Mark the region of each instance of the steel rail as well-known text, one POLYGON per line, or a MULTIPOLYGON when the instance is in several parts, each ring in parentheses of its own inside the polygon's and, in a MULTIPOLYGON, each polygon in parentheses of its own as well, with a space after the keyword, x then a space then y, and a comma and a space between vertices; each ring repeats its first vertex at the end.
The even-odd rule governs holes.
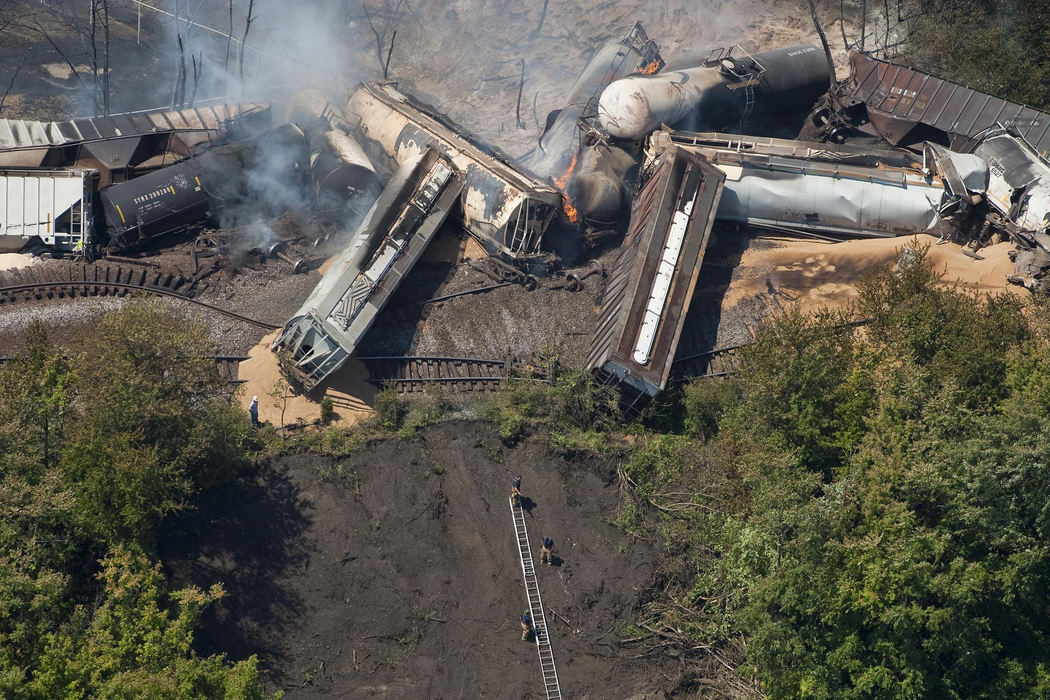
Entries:
MULTIPOLYGON (((140 292, 170 297, 199 305, 213 311, 268 330, 277 330, 283 326, 267 323, 184 295, 172 290, 151 285, 137 285, 129 283, 79 280, 69 281, 40 282, 0 287, 0 295, 10 295, 39 289, 58 288, 83 289, 85 293, 80 297, 97 296, 99 294, 88 294, 87 290, 92 287, 99 289, 120 289, 133 292, 140 292)), ((0 306, 7 301, 0 300, 0 306)), ((79 295, 71 294, 71 298, 79 295)))

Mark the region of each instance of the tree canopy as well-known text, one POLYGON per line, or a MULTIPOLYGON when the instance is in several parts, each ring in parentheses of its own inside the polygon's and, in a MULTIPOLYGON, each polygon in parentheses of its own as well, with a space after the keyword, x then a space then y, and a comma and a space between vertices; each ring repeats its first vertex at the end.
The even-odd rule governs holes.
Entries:
POLYGON ((192 647, 194 625, 204 607, 223 596, 222 586, 169 592, 155 556, 156 532, 165 517, 187 507, 194 495, 222 481, 236 478, 246 462, 251 430, 245 418, 230 405, 230 388, 219 376, 206 335, 200 326, 172 316, 158 304, 136 303, 108 317, 64 351, 53 346, 39 324, 26 334, 24 351, 0 367, 0 696, 15 698, 99 697, 260 698, 255 657, 232 664, 220 656, 198 658, 192 647))
POLYGON ((1050 325, 1045 302, 1026 304, 1011 296, 979 296, 961 288, 946 287, 920 248, 902 256, 897 266, 863 282, 856 307, 843 314, 806 315, 793 310, 769 322, 743 355, 739 376, 716 393, 697 384, 681 394, 687 429, 674 453, 666 451, 667 436, 653 436, 641 450, 663 465, 658 469, 631 469, 638 455, 627 466, 642 498, 643 522, 676 543, 665 597, 649 606, 654 628, 678 635, 738 663, 768 696, 777 698, 1044 697, 1050 692, 1050 514, 1050 374, 1050 325), (870 321, 861 327, 846 322, 862 316, 870 321))

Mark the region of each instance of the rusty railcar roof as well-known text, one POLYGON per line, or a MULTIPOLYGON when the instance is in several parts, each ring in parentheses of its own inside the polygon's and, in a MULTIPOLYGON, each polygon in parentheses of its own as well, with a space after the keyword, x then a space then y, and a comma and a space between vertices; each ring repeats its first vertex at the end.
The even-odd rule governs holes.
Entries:
POLYGON ((173 110, 161 110, 113 115, 106 117, 87 117, 64 121, 41 122, 12 119, 0 119, 0 151, 46 148, 77 143, 134 137, 158 133, 194 131, 221 131, 231 120, 267 110, 269 105, 253 103, 239 104, 221 104, 173 110))
POLYGON ((621 253, 611 271, 588 359, 588 367, 631 387, 636 393, 654 395, 665 387, 704 255, 726 175, 700 156, 672 146, 656 160, 651 177, 634 199, 630 224, 621 253), (647 314, 651 308, 659 308, 659 320, 645 362, 638 359, 647 314), (685 229, 661 303, 659 299, 660 277, 668 272, 661 264, 669 260, 668 251, 673 253, 675 228, 685 222, 685 229))
POLYGON ((882 135, 894 145, 906 145, 930 139, 930 128, 946 133, 951 148, 962 151, 970 150, 982 132, 998 123, 1020 133, 1042 153, 1050 149, 1050 114, 909 68, 854 51, 850 53, 851 75, 848 88, 850 96, 866 105, 871 122, 882 135))

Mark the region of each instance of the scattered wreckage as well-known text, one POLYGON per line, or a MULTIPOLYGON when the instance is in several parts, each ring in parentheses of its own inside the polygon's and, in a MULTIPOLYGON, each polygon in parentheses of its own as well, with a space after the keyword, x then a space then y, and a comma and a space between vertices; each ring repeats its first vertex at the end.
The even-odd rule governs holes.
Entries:
POLYGON ((624 237, 605 289, 587 364, 600 382, 619 385, 630 413, 665 388, 715 220, 827 239, 928 233, 964 244, 972 255, 984 243, 1009 238, 1017 245, 1015 281, 1034 289, 1050 289, 1050 163, 1040 154, 1050 147, 1050 115, 857 52, 850 54, 851 76, 836 84, 825 52, 807 45, 750 53, 735 45, 668 69, 659 47, 639 24, 596 49, 560 108, 550 113, 533 150, 515 161, 390 82, 363 83, 352 94, 343 113, 328 105, 319 118, 271 128, 265 105, 238 105, 46 123, 0 120, 0 250, 16 250, 30 241, 55 251, 128 250, 177 231, 231 223, 230 211, 253 210, 259 219, 274 214, 288 192, 310 202, 316 221, 350 232, 345 249, 272 346, 307 390, 324 382, 346 361, 444 222, 451 221, 481 244, 503 277, 548 274, 573 254, 572 237, 595 246, 624 237))
MULTIPOLYGON (((665 387, 715 219, 786 233, 832 239, 926 233, 976 246, 994 236, 1011 236, 1034 252, 1019 254, 1018 265, 1036 268, 1050 251, 1050 237, 1040 232, 1050 215, 1043 177, 1050 167, 1021 135, 993 122, 982 125, 985 133, 950 150, 950 138, 914 141, 912 150, 899 147, 900 140, 878 145, 840 143, 842 130, 823 128, 827 143, 725 133, 677 131, 666 124, 765 131, 774 112, 790 121, 803 118, 832 82, 823 52, 804 46, 751 55, 733 48, 714 51, 701 66, 664 74, 658 47, 639 26, 600 48, 575 85, 564 108, 551 113, 535 148, 517 168, 505 155, 475 142, 459 127, 385 82, 361 86, 347 104, 347 123, 374 163, 404 163, 427 147, 439 149, 464 179, 460 205, 453 211, 463 228, 506 264, 543 271, 533 264, 555 215, 589 235, 621 232, 627 203, 633 202, 620 254, 607 282, 587 364, 599 381, 620 387, 624 408, 632 414, 665 387), (530 205, 540 209, 542 216, 528 216, 530 205)), ((273 346, 290 354, 302 385, 315 387, 353 352, 378 308, 356 327, 331 323, 335 299, 346 301, 374 287, 391 293, 404 275, 366 276, 357 269, 329 273, 311 298, 273 346)), ((816 109, 810 125, 826 127, 830 120, 816 109)), ((356 237, 382 235, 372 223, 356 237)))
POLYGON ((440 115, 436 110, 405 95, 387 83, 364 84, 352 95, 346 109, 346 118, 365 148, 377 162, 387 157, 398 164, 409 162, 429 146, 439 148, 466 177, 457 215, 464 229, 491 254, 521 265, 540 269, 545 266, 540 249, 543 236, 562 206, 561 195, 553 186, 512 165, 509 157, 469 137, 466 131, 440 115))

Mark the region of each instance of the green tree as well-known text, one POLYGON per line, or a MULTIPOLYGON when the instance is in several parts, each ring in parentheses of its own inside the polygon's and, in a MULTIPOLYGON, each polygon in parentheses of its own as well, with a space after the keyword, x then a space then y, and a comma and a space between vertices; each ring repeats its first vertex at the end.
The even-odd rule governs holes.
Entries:
POLYGON ((79 352, 69 358, 50 344, 41 326, 33 326, 26 335, 24 352, 0 367, 0 697, 52 698, 57 697, 258 697, 256 659, 230 664, 221 656, 199 658, 192 650, 192 629, 203 607, 220 596, 222 589, 177 591, 173 613, 158 566, 149 562, 157 529, 165 515, 185 506, 194 493, 236 476, 245 461, 252 434, 244 416, 230 405, 230 392, 217 374, 204 330, 151 304, 135 304, 109 317, 74 345, 79 352), (104 552, 101 578, 92 577, 104 552))
POLYGON ((230 403, 230 392, 211 358, 214 348, 203 327, 172 316, 157 303, 136 303, 119 313, 107 316, 91 333, 78 341, 77 423, 71 430, 61 460, 69 486, 77 492, 77 518, 90 537, 108 546, 119 542, 136 541, 148 552, 162 516, 186 507, 190 497, 200 490, 233 477, 244 462, 242 446, 251 438, 245 418, 230 403))
POLYGON ((210 699, 261 698, 255 657, 228 666, 221 655, 200 659, 193 650, 193 630, 204 607, 224 596, 218 584, 206 592, 190 587, 165 596, 163 578, 157 565, 151 565, 147 557, 128 548, 119 547, 101 562, 101 604, 95 609, 80 605, 60 632, 50 635, 35 677, 19 695, 32 698, 80 698, 84 697, 210 699), (168 611, 168 597, 175 601, 174 613, 168 611))

